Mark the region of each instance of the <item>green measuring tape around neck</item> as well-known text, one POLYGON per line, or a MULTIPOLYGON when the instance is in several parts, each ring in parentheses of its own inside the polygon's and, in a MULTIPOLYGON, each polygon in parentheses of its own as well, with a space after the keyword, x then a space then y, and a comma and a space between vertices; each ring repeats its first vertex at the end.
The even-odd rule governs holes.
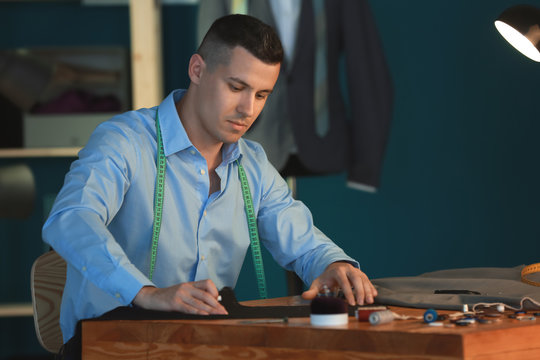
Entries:
POLYGON ((155 267, 156 257, 162 218, 163 209, 164 187, 166 168, 166 160, 164 152, 160 127, 158 113, 156 110, 156 125, 157 145, 156 168, 156 181, 154 197, 154 209, 153 228, 152 239, 151 258, 149 275, 149 279, 152 280, 155 267))
POLYGON ((246 174, 242 166, 238 160, 236 160, 237 166, 242 188, 242 191, 248 224, 252 255, 258 285, 258 289, 260 298, 265 299, 267 298, 267 293, 265 276, 262 256, 261 252, 257 226, 255 213, 254 211, 252 199, 246 174))
MULTIPOLYGON (((253 203, 246 174, 240 162, 236 160, 238 168, 238 172, 242 188, 242 192, 248 224, 252 255, 258 285, 258 289, 260 298, 267 299, 266 283, 263 262, 261 252, 255 213, 253 207, 253 203)), ((166 164, 159 121, 158 111, 156 111, 157 154, 156 157, 156 165, 157 171, 154 198, 154 215, 152 239, 151 260, 150 264, 149 279, 152 280, 155 267, 157 250, 162 219, 166 164)))

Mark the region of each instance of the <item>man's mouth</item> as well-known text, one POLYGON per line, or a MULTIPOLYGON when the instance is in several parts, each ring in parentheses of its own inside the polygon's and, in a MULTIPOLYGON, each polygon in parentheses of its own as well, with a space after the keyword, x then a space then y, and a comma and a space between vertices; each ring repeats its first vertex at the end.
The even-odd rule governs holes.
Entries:
POLYGON ((243 129, 247 127, 248 125, 248 124, 241 121, 228 120, 233 126, 236 129, 243 129))

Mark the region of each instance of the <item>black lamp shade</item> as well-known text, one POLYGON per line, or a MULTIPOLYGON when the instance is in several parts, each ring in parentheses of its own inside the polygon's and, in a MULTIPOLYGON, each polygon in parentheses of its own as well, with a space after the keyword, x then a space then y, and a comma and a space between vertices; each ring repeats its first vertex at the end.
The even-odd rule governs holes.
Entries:
POLYGON ((518 5, 507 9, 501 14, 495 22, 496 28, 507 41, 518 50, 528 57, 535 61, 540 62, 540 9, 530 5, 518 5))

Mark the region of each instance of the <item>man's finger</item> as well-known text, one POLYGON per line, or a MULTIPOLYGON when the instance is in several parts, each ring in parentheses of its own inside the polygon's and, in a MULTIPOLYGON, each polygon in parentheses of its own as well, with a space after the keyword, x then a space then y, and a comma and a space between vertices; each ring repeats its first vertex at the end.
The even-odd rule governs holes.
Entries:
POLYGON ((219 292, 213 281, 212 281, 208 279, 207 280, 203 280, 197 281, 192 283, 195 288, 202 290, 209 293, 211 295, 216 299, 219 294, 219 292))
POLYGON ((315 280, 311 285, 310 288, 302 293, 302 298, 307 299, 305 300, 310 300, 316 297, 319 292, 319 281, 315 280))
POLYGON ((370 299, 371 293, 367 291, 365 286, 364 279, 360 276, 352 276, 350 280, 353 283, 355 295, 357 302, 360 305, 364 305, 364 302, 371 303, 370 299))
POLYGON ((356 301, 347 275, 346 274, 344 279, 340 276, 336 276, 336 280, 340 287, 348 303, 352 306, 356 305, 356 301))
POLYGON ((178 307, 179 307, 178 311, 179 311, 190 314, 201 315, 209 315, 209 312, 199 308, 198 307, 191 304, 190 303, 190 299, 192 299, 193 298, 184 299, 186 300, 178 298, 177 301, 178 307))
POLYGON ((363 272, 359 271, 359 276, 355 276, 351 277, 351 281, 354 285, 357 299, 361 300, 367 303, 374 303, 374 298, 377 294, 376 290, 368 278, 363 272))
POLYGON ((223 305, 217 300, 217 296, 219 296, 220 295, 215 296, 215 297, 209 293, 205 291, 202 291, 193 297, 197 299, 202 303, 210 307, 211 308, 207 311, 212 314, 216 314, 227 315, 228 313, 223 305))
POLYGON ((210 314, 221 314, 226 315, 228 313, 221 303, 219 303, 217 299, 219 295, 217 288, 214 283, 210 280, 202 280, 193 283, 194 290, 200 290, 192 295, 212 307, 210 314))

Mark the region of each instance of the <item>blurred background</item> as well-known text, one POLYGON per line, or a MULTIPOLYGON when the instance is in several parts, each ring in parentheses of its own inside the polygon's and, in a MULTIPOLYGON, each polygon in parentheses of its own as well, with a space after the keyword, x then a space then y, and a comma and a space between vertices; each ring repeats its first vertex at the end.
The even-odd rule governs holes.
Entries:
MULTIPOLYGON (((493 22, 503 10, 522 1, 514 0, 467 1, 463 0, 413 1, 369 0, 393 81, 394 91, 393 115, 380 186, 375 194, 347 188, 345 174, 297 177, 297 197, 311 209, 317 226, 358 261, 371 278, 417 275, 427 271, 463 267, 509 267, 540 261, 540 166, 540 121, 539 92, 540 65, 519 54, 496 32, 493 22)), ((0 1, 0 51, 12 52, 18 49, 63 49, 54 56, 74 57, 90 49, 115 57, 118 68, 105 70, 116 72, 112 82, 119 93, 106 113, 130 108, 131 102, 121 96, 130 83, 122 77, 129 72, 130 20, 128 7, 122 4, 101 6, 72 1, 0 1)), ((24 219, 0 218, 0 266, 1 282, 0 303, 30 303, 30 269, 35 258, 48 249, 41 241, 41 226, 75 156, 12 156, 0 151, 0 167, 24 163, 32 169, 36 184, 35 207, 24 219)), ((165 93, 188 86, 187 67, 189 58, 196 48, 197 1, 164 1, 162 11, 163 84, 165 93)), ((0 359, 50 358, 37 342, 31 316, 0 318, 0 359)), ((0 148, 26 147, 23 126, 27 116, 5 106, 0 114, 0 148)), ((285 273, 265 253, 265 264, 270 297, 287 296, 285 273)), ((240 301, 258 297, 251 260, 248 255, 236 289, 240 301)), ((540 1, 528 1, 532 5, 540 6, 540 1)))

